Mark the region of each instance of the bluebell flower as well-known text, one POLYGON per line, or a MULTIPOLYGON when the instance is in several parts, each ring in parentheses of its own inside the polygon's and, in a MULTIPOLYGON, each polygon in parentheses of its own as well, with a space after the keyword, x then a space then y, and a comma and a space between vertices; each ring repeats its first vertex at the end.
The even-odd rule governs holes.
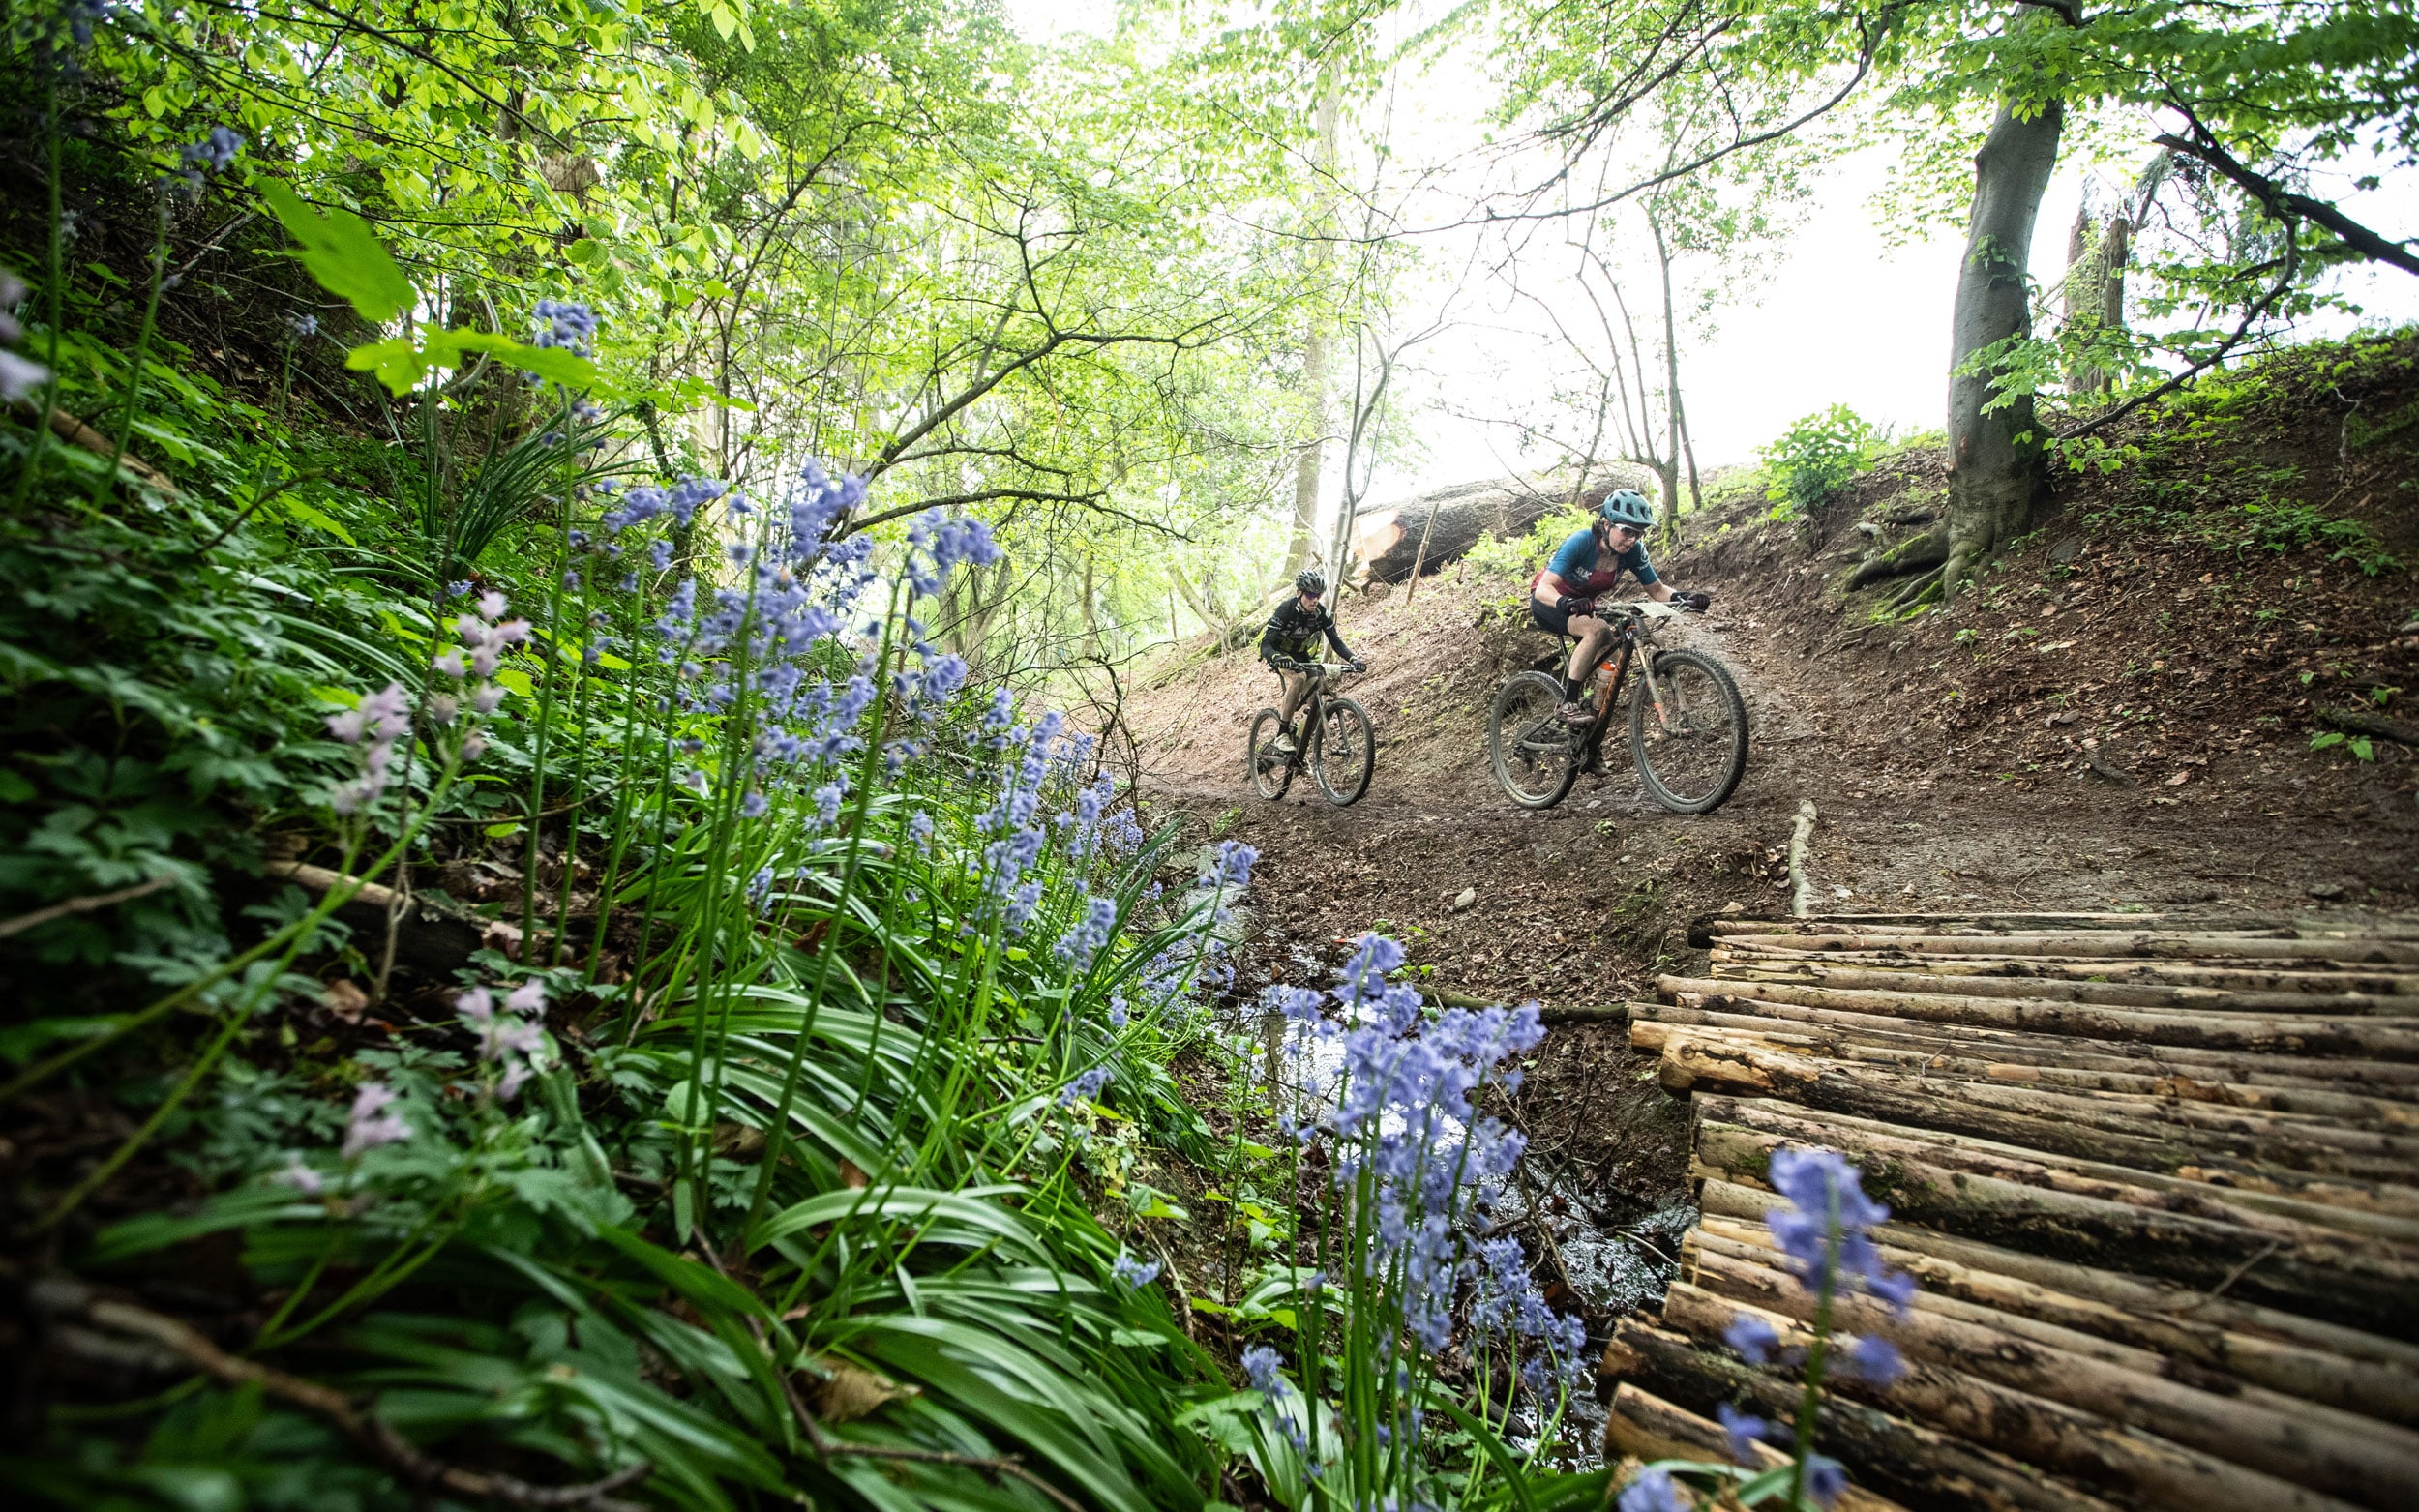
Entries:
POLYGON ((1127 1027, 1130 1021, 1130 1012, 1127 1002, 1121 993, 1112 993, 1107 1005, 1106 1022, 1113 1030, 1121 1031, 1127 1027))
POLYGON ((1769 1320, 1755 1314, 1742 1313, 1736 1317, 1723 1335, 1724 1341, 1748 1363, 1760 1365, 1769 1362, 1780 1337, 1769 1320))
POLYGON ((1667 1470, 1653 1467, 1641 1472, 1623 1492, 1618 1500, 1618 1512, 1695 1512, 1696 1501, 1683 1492, 1667 1470))
POLYGON ((1220 843, 1215 853, 1214 865, 1206 878, 1218 888, 1240 891, 1248 887, 1252 869, 1260 854, 1256 848, 1239 841, 1228 840, 1220 843))
POLYGON ((999 559, 1000 550, 984 521, 968 517, 949 518, 937 508, 919 515, 911 527, 907 577, 912 592, 920 596, 937 593, 943 578, 958 565, 985 566, 999 559))
POLYGON ((64 0, 59 13, 62 20, 66 23, 76 46, 85 47, 91 44, 96 25, 109 18, 118 8, 114 0, 64 0))
POLYGON ((578 302, 542 299, 535 306, 534 316, 542 325, 532 343, 540 347, 564 349, 581 356, 590 355, 597 325, 596 318, 587 305, 578 302))
POLYGON ((1283 1392, 1285 1384, 1281 1372, 1282 1359, 1275 1349, 1267 1346, 1252 1346, 1242 1351, 1239 1362, 1251 1386, 1260 1391, 1273 1403, 1283 1392))
POLYGON ((202 140, 186 144, 181 151, 182 161, 191 168, 202 169, 212 173, 223 173, 230 167, 244 145, 244 139, 227 127, 213 127, 202 140))
POLYGON ((740 812, 743 816, 751 818, 760 817, 769 811, 769 802, 762 790, 751 790, 742 797, 740 812))
POLYGON ((1858 1336, 1848 1339, 1837 1358, 1842 1373, 1886 1389, 1904 1377, 1908 1368, 1899 1350, 1888 1340, 1872 1336, 1858 1336))
POLYGON ((1156 1279, 1161 1272, 1162 1262, 1154 1260, 1146 1263, 1137 1260, 1127 1253, 1120 1251, 1114 1260, 1112 1266, 1113 1273, 1118 1281, 1131 1289, 1148 1285, 1156 1279))
POLYGON ((1768 1211, 1766 1225, 1787 1258, 1793 1273, 1810 1295, 1822 1296, 1865 1289, 1899 1309, 1912 1292, 1911 1284, 1886 1267, 1867 1230, 1888 1219, 1889 1209, 1863 1194, 1859 1170, 1836 1150, 1783 1147, 1773 1152, 1768 1164, 1769 1183, 1790 1205, 1768 1211))
POLYGON ((1810 1497, 1825 1507, 1831 1506, 1847 1487, 1848 1479, 1844 1468, 1837 1461, 1816 1453, 1808 1453, 1806 1458, 1805 1490, 1810 1497))
POLYGON ((1060 1092, 1058 1102, 1060 1107, 1071 1107, 1076 1101, 1094 1099, 1113 1078, 1110 1068, 1100 1065, 1079 1074, 1060 1092))
POLYGON ((1115 899, 1095 897, 1088 900, 1086 914, 1063 934, 1056 948, 1059 958, 1079 972, 1089 969, 1099 950, 1108 943, 1117 922, 1118 910, 1115 899))
POLYGON ((845 778, 837 778, 813 789, 812 796, 819 821, 826 827, 836 821, 846 794, 845 778))
POLYGON ((919 847, 929 845, 934 833, 934 822, 929 812, 918 810, 909 815, 907 821, 907 832, 911 841, 919 847))
POLYGON ((1738 1464, 1750 1468, 1757 1467, 1756 1445, 1768 1438, 1772 1429, 1771 1423, 1762 1417, 1741 1411, 1725 1402, 1717 1407, 1717 1415, 1725 1436, 1730 1456, 1738 1464))
POLYGON ((285 322, 288 338, 297 343, 314 337, 319 333, 319 323, 315 314, 306 312, 288 316, 285 322))

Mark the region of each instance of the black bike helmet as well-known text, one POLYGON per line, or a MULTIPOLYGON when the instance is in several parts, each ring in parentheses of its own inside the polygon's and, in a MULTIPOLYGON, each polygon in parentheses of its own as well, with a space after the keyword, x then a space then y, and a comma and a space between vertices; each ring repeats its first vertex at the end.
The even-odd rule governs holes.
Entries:
POLYGON ((1654 524, 1653 507, 1643 495, 1632 489, 1621 489, 1608 495, 1601 506, 1601 515, 1610 523, 1630 526, 1643 532, 1654 524))
POLYGON ((1323 597, 1326 585, 1323 574, 1317 568, 1307 568, 1299 573, 1295 579, 1295 585, 1299 592, 1314 597, 1323 597))

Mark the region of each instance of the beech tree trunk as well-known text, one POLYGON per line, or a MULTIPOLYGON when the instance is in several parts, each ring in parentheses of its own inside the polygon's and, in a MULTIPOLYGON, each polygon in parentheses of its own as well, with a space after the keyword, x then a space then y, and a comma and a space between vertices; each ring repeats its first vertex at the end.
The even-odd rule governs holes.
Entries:
POLYGON ((1954 311, 1950 403, 1949 552, 1941 580, 1944 597, 1951 594, 2002 543, 2025 532, 2043 477, 2043 452, 2029 397, 1986 412, 1995 369, 1964 373, 1967 362, 1995 343, 2030 334, 2027 266, 2039 205, 2055 163, 2063 121, 2063 105, 2053 101, 2027 117, 2004 104, 1976 160, 1976 190, 1954 311))
MULTIPOLYGON (((1330 343, 1327 310, 1314 304, 1304 337, 1302 389, 1310 406, 1311 434, 1297 457, 1295 486, 1295 518, 1283 575, 1288 578, 1317 559, 1316 529, 1328 410, 1327 369, 1330 343)), ((1334 260, 1334 243, 1327 238, 1334 220, 1333 177, 1338 156, 1340 93, 1331 76, 1323 78, 1316 110, 1318 143, 1313 162, 1315 223, 1319 238, 1312 243, 1307 255, 1314 271, 1323 277, 1334 260)))

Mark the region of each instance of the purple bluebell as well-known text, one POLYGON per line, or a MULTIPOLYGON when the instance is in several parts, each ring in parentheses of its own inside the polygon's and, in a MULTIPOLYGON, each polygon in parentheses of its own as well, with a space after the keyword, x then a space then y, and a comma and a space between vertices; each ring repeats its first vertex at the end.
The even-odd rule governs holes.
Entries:
POLYGON ((202 140, 186 144, 181 151, 182 161, 190 167, 204 169, 212 173, 223 173, 230 167, 245 144, 242 137, 224 125, 212 128, 202 140))
POLYGON ((1085 914, 1062 934, 1056 948, 1059 958, 1079 972, 1088 970, 1099 950, 1108 943, 1117 924, 1118 908, 1114 899, 1095 897, 1087 900, 1085 914))
POLYGON ((1760 1365, 1768 1362, 1779 1341, 1779 1335, 1769 1320, 1755 1314, 1740 1313, 1723 1334, 1724 1341, 1748 1363, 1760 1365))
POLYGON ((1874 1336, 1856 1336, 1848 1339, 1837 1357, 1841 1374, 1886 1388, 1893 1385, 1906 1375, 1907 1366, 1901 1353, 1889 1340, 1874 1336))
POLYGON ((1239 1362, 1251 1386, 1261 1392, 1271 1402, 1275 1402, 1283 1392, 1286 1384, 1281 1374, 1282 1359, 1274 1349, 1267 1346, 1252 1346, 1242 1351, 1239 1362))
POLYGON ((1755 1446, 1767 1439, 1773 1425, 1765 1418, 1741 1411, 1726 1402, 1717 1407, 1717 1416, 1724 1433, 1730 1457, 1740 1465, 1754 1468, 1759 1462, 1755 1446))
POLYGON ((1162 1263, 1156 1260, 1147 1262, 1140 1261, 1121 1250, 1112 1263, 1113 1273, 1118 1281, 1129 1288, 1137 1288, 1148 1285, 1156 1279, 1161 1272, 1162 1263))
POLYGON ((1866 1197, 1858 1169, 1836 1150, 1785 1146, 1773 1152, 1768 1167, 1769 1183, 1790 1205, 1768 1211, 1766 1225, 1787 1258, 1793 1274, 1810 1294, 1820 1296, 1865 1289, 1901 1309, 1912 1288, 1886 1267, 1868 1230, 1888 1219, 1889 1209, 1866 1197))
POLYGON ((1058 1099, 1060 1107, 1068 1107, 1079 1101, 1094 1099, 1113 1079, 1111 1068, 1099 1065, 1080 1073, 1061 1089, 1058 1099))
POLYGON ((1682 1491, 1668 1471, 1658 1468, 1651 1468, 1642 1471, 1622 1493, 1617 1502, 1618 1512, 1695 1512, 1696 1500, 1682 1491))
POLYGON ((15 403, 27 398, 50 378, 50 369, 5 348, 0 348, 0 401, 15 403))
POLYGON ((1807 1496, 1824 1507, 1830 1507, 1847 1488, 1848 1480, 1845 1470, 1838 1461, 1817 1453, 1809 1453, 1806 1456, 1805 1488, 1807 1496))
POLYGON ((342 1149, 343 1158, 350 1160, 371 1149, 399 1141, 409 1137, 412 1129, 399 1115, 384 1112, 395 1100, 395 1094, 383 1083, 372 1082, 361 1084, 349 1111, 346 1134, 342 1149))
POLYGON ((580 302, 541 299, 536 306, 533 313, 542 326, 532 343, 541 347, 564 349, 581 356, 589 356, 597 326, 596 318, 589 307, 580 302))

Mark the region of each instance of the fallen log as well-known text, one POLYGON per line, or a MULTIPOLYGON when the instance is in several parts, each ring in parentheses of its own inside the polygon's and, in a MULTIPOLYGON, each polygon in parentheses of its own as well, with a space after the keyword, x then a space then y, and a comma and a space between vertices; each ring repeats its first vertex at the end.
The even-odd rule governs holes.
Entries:
MULTIPOLYGON (((2203 1377, 2208 1388, 2165 1378, 2159 1354, 1952 1299, 1933 1299, 1897 1317, 1863 1296, 1835 1298, 1835 1325, 1852 1333, 1887 1336, 1912 1360, 2093 1413, 2214 1456, 2367 1505, 2404 1507, 2419 1504, 2419 1433, 2228 1379, 2203 1377)), ((1693 1281, 1675 1284, 1665 1305, 1666 1319, 1695 1333, 1689 1315, 1706 1298, 1737 1303, 1810 1326, 1816 1305, 1783 1269, 1747 1258, 1705 1251, 1693 1281)))
POLYGON ((2262 987, 2155 980, 2130 973, 2122 980, 2064 978, 2046 975, 1963 974, 1807 962, 1716 960, 1714 979, 1751 982, 1771 981, 1836 988, 2064 1001, 2108 1006, 2146 1008, 2183 1007, 2232 1012, 2311 1012, 2396 1016, 2419 1015, 2419 977, 2261 972, 2261 980, 2287 985, 2262 987))
POLYGON ((1885 951, 1911 956, 2075 956, 2112 960, 2139 958, 2188 960, 2214 957, 2223 959, 2336 961, 2375 964, 2419 964, 2419 940, 2374 938, 2300 938, 2288 930, 2265 934, 2209 934, 2148 932, 2132 934, 2083 932, 1987 935, 1850 934, 1793 935, 1773 934, 1738 936, 1725 943, 1802 952, 1885 951))
MULTIPOLYGON (((1731 1456, 1727 1437, 1718 1422, 1689 1411, 1627 1382, 1617 1388, 1607 1413, 1604 1457, 1610 1463, 1629 1455, 1643 1461, 1679 1458, 1729 1463, 1731 1456)), ((1905 1512, 1898 1503, 1853 1484, 1842 1491, 1836 1504, 1836 1512, 1905 1512)), ((1768 1469, 1789 1463, 1789 1457, 1768 1443, 1754 1443, 1751 1468, 1768 1469)))
POLYGON ((2252 1187, 2227 1187, 2195 1177, 2170 1174, 1956 1133, 1925 1129, 1766 1098, 1705 1093, 1697 1098, 1700 1147, 1718 1127, 1771 1137, 1775 1142, 1821 1143, 1836 1137, 1856 1141, 1884 1158, 1903 1158, 2050 1187, 2065 1193, 2103 1196, 2176 1213, 2195 1213, 2285 1232, 2304 1230, 2370 1238, 2401 1251, 2419 1265, 2419 1220, 2397 1213, 2329 1204, 2252 1187))
POLYGON ((2334 1015, 2275 1015, 2157 1012, 2051 1001, 1808 987, 1783 983, 1740 983, 1664 976, 1657 979, 1658 991, 1678 1006, 1754 1011, 1775 1004, 1838 1009, 1924 1022, 2024 1030, 2035 1033, 2189 1048, 2419 1062, 2419 1025, 2403 1021, 2334 1015))
MULTIPOLYGON (((1951 1042, 1859 1034, 1780 1021, 1687 1023, 1664 1022, 1633 1014, 1629 1031, 1632 1049, 1659 1054, 1679 1038, 1704 1038, 1773 1053, 1890 1068, 1926 1080, 2041 1087, 2051 1090, 2111 1093, 2148 1099, 2164 1109, 2206 1104, 2224 1118, 2250 1112, 2285 1115, 2328 1129, 2419 1134, 2419 1105, 2329 1090, 2320 1082, 2308 1087, 2242 1083, 2144 1065, 2141 1060, 2107 1056, 2071 1056, 2064 1052, 1985 1047, 1983 1053, 1951 1042)), ((1692 1063, 1678 1059, 1658 1067, 1664 1087, 1678 1095, 1692 1090, 1698 1081, 1692 1063)))
MULTIPOLYGON (((1640 1002, 1629 1005, 1632 1043, 1665 1025, 1707 1024, 1754 1028, 1786 1028, 1850 1037, 1861 1042, 1984 1055, 2037 1064, 2140 1071, 2194 1080, 2317 1089, 2333 1088, 2399 1102, 2419 1099, 2419 1064, 2389 1062, 2360 1057, 2313 1056, 2073 1037, 1766 1001, 1745 1000, 1720 1008, 1640 1002)), ((2179 1095, 2191 1095, 2195 1088, 2179 1086, 2179 1095)))
MULTIPOLYGON (((2367 1327, 2343 1324, 2248 1300, 2235 1294, 2006 1247, 1913 1224, 1893 1221, 1876 1226, 1872 1236, 1886 1250, 1925 1256, 2126 1309, 2144 1317, 2221 1326, 2386 1368, 2419 1379, 2419 1345, 2388 1337, 2367 1327)), ((1757 1225, 1780 1202, 1770 1191, 1718 1179, 1706 1181, 1700 1189, 1701 1211, 1708 1217, 1757 1225)))
MULTIPOLYGON (((2148 1283, 2128 1286, 2124 1306, 1901 1246, 1880 1237, 1878 1246, 1886 1264, 1910 1274, 1921 1288, 1916 1306, 1935 1308, 1950 1300, 2125 1345, 2162 1357, 2161 1372, 2188 1383, 2203 1382, 2212 1372, 2387 1422, 2419 1428, 2419 1370, 2343 1355, 2292 1340, 2266 1337, 2215 1321, 2180 1315, 2177 1303, 2191 1304, 2192 1295, 2158 1297, 2148 1283)), ((1695 1250, 1737 1256, 1767 1266, 1779 1263, 1779 1252, 1764 1223, 1708 1212, 1683 1241, 1683 1277, 1700 1285, 1713 1285, 1691 1269, 1695 1250)))
MULTIPOLYGON (((1835 1394, 1820 1403, 1815 1427, 1815 1443, 1852 1468, 1857 1479, 1922 1512, 2106 1512, 2109 1503, 1983 1445, 1835 1394)), ((1691 1339, 1634 1319, 1621 1319, 1605 1352, 1600 1374, 1706 1414, 1724 1403, 1739 1404, 1773 1421, 1794 1419, 1800 1395, 1795 1381, 1698 1349, 1691 1339)))
POLYGON ((2254 913, 2222 915, 2107 912, 2009 912, 1959 914, 1834 912, 1796 917, 1714 914, 1697 916, 1688 924, 1693 948, 1706 948, 1706 935, 1898 934, 2011 934, 2096 932, 2135 933, 2151 930, 2207 934, 2291 933, 2317 937, 2370 936, 2392 939, 2419 939, 2419 922, 2404 916, 2373 913, 2316 914, 2254 913))
MULTIPOLYGON (((1836 1375, 1826 1384, 1855 1399, 1882 1405, 2034 1465, 2126 1499, 2208 1512, 2278 1512, 2286 1508, 2331 1512, 2353 1504, 2318 1489, 2074 1406, 1919 1357, 1911 1355, 1906 1375, 1888 1388, 1836 1375)), ((1725 1331, 1744 1314, 1771 1323, 1786 1347, 1805 1348, 1812 1336, 1784 1314, 1746 1304, 1678 1282, 1665 1300, 1664 1322, 1705 1347, 1718 1347, 1725 1331)))
POLYGON ((1538 520, 1565 508, 1593 508, 1615 484, 1599 484, 1574 496, 1570 480, 1499 478, 1450 486, 1359 512, 1354 522, 1354 554, 1368 564, 1371 582, 1394 583, 1408 580, 1417 565, 1423 577, 1461 557, 1487 534, 1508 539, 1520 536, 1538 520))
POLYGON ((1667 1091, 1706 1087, 1746 1096, 1778 1096, 1803 1106, 1912 1127, 1934 1129, 2221 1184, 2289 1193, 2308 1201, 2419 1218, 2419 1189, 2405 1184, 2419 1170, 2419 1138, 2346 1129, 2202 1103, 2169 1102, 2124 1093, 2050 1089, 2012 1083, 1967 1082, 1790 1053, 1712 1035, 1681 1035, 1662 1047, 1657 1071, 1667 1091))
POLYGON ((1929 956, 1917 958, 1883 952, 1809 953, 1722 942, 1711 948, 1710 961, 1717 976, 1736 972, 1789 973, 1810 981, 1832 973, 1864 972, 1885 974, 1890 980, 1873 985, 1895 988, 1928 978, 1956 980, 1942 991, 2024 994, 2023 983, 2039 981, 2074 982, 2119 989, 2137 986, 2318 994, 2359 993, 2387 997, 2419 995, 2419 974, 2349 964, 2319 962, 2282 966, 2270 961, 2219 964, 2211 958, 2178 962, 2083 957, 1929 956))
POLYGON ((1861 1120, 1731 1098, 1700 1098, 1691 1175, 1760 1185, 1772 1151, 1784 1143, 1838 1149, 1863 1167, 1867 1187, 1906 1221, 2008 1247, 2237 1292, 2282 1307, 2404 1338, 2419 1337, 2419 1247, 2408 1242, 2410 1221, 2368 1214, 1990 1144, 1984 1141, 1863 1126, 1861 1120))

